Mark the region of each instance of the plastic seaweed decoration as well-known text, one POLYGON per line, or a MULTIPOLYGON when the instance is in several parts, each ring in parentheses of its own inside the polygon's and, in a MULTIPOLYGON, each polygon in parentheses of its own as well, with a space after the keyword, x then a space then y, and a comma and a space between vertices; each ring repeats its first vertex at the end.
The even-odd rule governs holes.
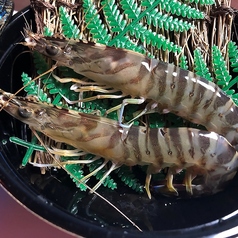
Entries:
POLYGON ((194 69, 197 75, 198 75, 205 78, 206 79, 210 81, 214 81, 213 80, 211 76, 211 73, 210 73, 205 61, 202 56, 201 51, 198 47, 194 52, 194 65, 195 65, 194 69))
MULTIPOLYGON (((237 74, 238 70, 238 48, 236 43, 232 41, 230 41, 228 45, 228 52, 230 64, 231 69, 233 73, 237 74)), ((238 105, 238 93, 236 93, 235 88, 237 88, 238 84, 238 76, 237 76, 233 78, 232 78, 223 89, 229 96, 230 94, 234 102, 238 105), (236 86, 236 87, 233 86, 237 85, 236 86)))
POLYGON ((180 58, 179 67, 183 69, 188 70, 188 64, 187 57, 184 55, 183 54, 180 58))
POLYGON ((214 4, 215 2, 215 0, 187 0, 191 3, 194 3, 199 4, 197 3, 204 4, 214 4))
POLYGON ((231 79, 232 78, 227 68, 225 59, 223 57, 221 52, 218 48, 217 46, 213 46, 212 49, 212 59, 214 71, 215 77, 217 81, 216 83, 222 88, 223 88, 228 85, 228 83, 231 79))
MULTIPOLYGON (((108 163, 103 160, 104 159, 99 159, 101 160, 96 160, 96 161, 89 164, 88 163, 89 170, 91 173, 95 173, 94 176, 95 174, 96 179, 100 181, 103 177, 107 174, 108 170, 105 165, 108 163), (96 174, 94 171, 97 171, 96 174)), ((110 175, 107 175, 103 181, 102 183, 104 186, 109 188, 113 190, 117 188, 117 183, 112 179, 110 175)), ((91 156, 93 155, 88 155, 91 156)))
POLYGON ((120 47, 143 52, 143 48, 139 48, 135 45, 141 44, 148 49, 149 48, 153 47, 157 49, 168 50, 169 52, 178 53, 181 51, 181 47, 175 44, 160 33, 161 30, 166 31, 172 31, 179 32, 188 31, 192 26, 192 24, 183 18, 196 20, 196 19, 204 19, 204 14, 200 11, 186 4, 172 0, 144 0, 139 3, 133 0, 124 0, 120 1, 110 0, 105 0, 101 1, 101 6, 106 24, 103 23, 98 13, 98 9, 91 0, 84 0, 83 5, 85 16, 85 20, 88 28, 94 39, 101 43, 111 46, 120 47))
POLYGON ((121 181, 122 181, 128 186, 137 192, 142 193, 144 190, 144 186, 141 185, 132 170, 132 169, 127 166, 122 166, 116 170, 115 173, 117 173, 118 177, 120 177, 121 181))
POLYGON ((64 35, 69 38, 76 39, 80 38, 79 37, 79 34, 80 32, 78 28, 74 23, 74 22, 69 15, 66 9, 67 8, 65 8, 61 6, 59 9, 59 13, 62 26, 62 30, 64 35))
POLYGON ((75 181, 76 186, 82 191, 86 191, 87 188, 84 183, 80 182, 77 181, 79 181, 83 178, 84 178, 82 167, 82 165, 80 164, 67 164, 66 163, 65 168, 67 171, 71 176, 70 176, 73 181, 74 183, 75 181))
MULTIPOLYGON (((178 33, 188 32, 192 30, 196 24, 203 20, 210 6, 214 4, 215 0, 192 1, 188 2, 173 0, 143 0, 139 2, 132 0, 103 0, 98 2, 89 0, 82 1, 82 8, 71 8, 59 2, 57 4, 58 10, 52 2, 52 8, 45 9, 44 22, 37 23, 38 31, 47 35, 51 35, 60 32, 68 38, 83 39, 94 41, 110 46, 114 46, 128 49, 143 53, 149 53, 155 57, 164 57, 162 51, 173 52, 175 55, 181 52, 185 42, 182 43, 177 37, 178 33), (59 12, 59 16, 54 16, 54 11, 59 12), (198 8, 198 3, 204 7, 198 8)), ((34 0, 32 5, 36 13, 36 19, 42 18, 42 8, 38 9, 37 0, 34 0)), ((51 5, 47 2, 48 7, 51 5)))

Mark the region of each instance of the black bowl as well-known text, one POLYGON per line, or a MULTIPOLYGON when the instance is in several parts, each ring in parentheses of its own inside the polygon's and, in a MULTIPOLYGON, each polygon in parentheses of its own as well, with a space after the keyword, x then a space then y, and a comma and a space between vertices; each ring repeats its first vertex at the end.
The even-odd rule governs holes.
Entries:
MULTIPOLYGON (((164 197, 159 195, 149 200, 146 195, 139 195, 126 188, 122 188, 116 191, 101 188, 97 191, 118 207, 143 229, 144 233, 140 232, 112 208, 98 197, 80 192, 65 172, 60 170, 50 172, 45 175, 41 175, 39 169, 28 165, 21 169, 21 162, 26 150, 8 141, 10 136, 17 136, 24 139, 29 139, 27 127, 2 111, 0 118, 0 179, 6 189, 19 201, 35 213, 58 226, 76 234, 88 237, 100 236, 105 237, 165 237, 201 237, 219 234, 223 237, 234 235, 238 232, 238 175, 224 191, 212 196, 189 199, 184 199, 164 197)), ((31 55, 25 47, 17 43, 23 41, 22 33, 25 23, 25 18, 28 22, 35 21, 31 8, 27 8, 13 17, 0 38, 0 88, 12 92, 17 91, 22 85, 20 74, 24 72, 31 74, 32 64, 31 55)))

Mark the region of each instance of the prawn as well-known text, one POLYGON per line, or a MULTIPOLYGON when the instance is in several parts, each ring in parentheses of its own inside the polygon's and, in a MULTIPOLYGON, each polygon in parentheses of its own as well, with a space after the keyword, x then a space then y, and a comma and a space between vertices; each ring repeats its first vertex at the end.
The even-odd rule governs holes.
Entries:
MULTIPOLYGON (((176 193, 176 189, 173 186, 173 175, 182 169, 186 169, 186 173, 184 181, 186 189, 189 193, 193 193, 192 181, 197 175, 201 176, 204 182, 199 185, 199 193, 215 193, 223 189, 226 183, 230 181, 236 174, 238 166, 238 153, 232 145, 228 142, 226 138, 214 132, 210 132, 192 128, 150 128, 142 126, 131 126, 125 141, 121 137, 122 129, 117 121, 110 119, 54 106, 50 104, 40 102, 37 98, 32 96, 24 97, 20 97, 4 91, 0 89, 0 104, 1 108, 14 117, 26 124, 32 129, 41 132, 50 138, 58 142, 63 142, 72 146, 85 152, 94 154, 105 159, 112 162, 112 166, 104 177, 108 175, 110 172, 124 164, 128 166, 141 165, 148 165, 145 189, 150 198, 151 196, 149 188, 151 175, 157 173, 164 168, 169 167, 169 171, 167 177, 167 185, 168 189, 176 193)), ((92 189, 97 189, 99 183, 92 189)))
POLYGON ((216 84, 196 75, 192 72, 158 60, 150 58, 142 54, 128 50, 87 42, 46 37, 26 31, 25 45, 47 56, 56 61, 58 66, 66 66, 72 69, 76 72, 93 80, 101 85, 105 85, 114 89, 120 90, 124 96, 130 95, 133 99, 124 99, 121 108, 119 123, 123 128, 122 117, 124 106, 129 103, 139 104, 148 99, 152 100, 148 105, 144 111, 153 110, 156 105, 160 113, 166 113, 171 112, 188 120, 196 124, 200 124, 206 127, 207 131, 213 131, 223 136, 234 146, 238 146, 238 108, 230 97, 225 94, 216 84))

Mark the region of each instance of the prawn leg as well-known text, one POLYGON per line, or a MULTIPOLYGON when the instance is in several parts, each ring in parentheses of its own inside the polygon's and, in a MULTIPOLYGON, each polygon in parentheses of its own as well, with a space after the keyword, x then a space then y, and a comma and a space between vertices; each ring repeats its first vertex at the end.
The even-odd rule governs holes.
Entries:
MULTIPOLYGON (((71 78, 61 78, 54 74, 51 75, 58 81, 62 83, 76 82, 75 83, 77 84, 73 84, 70 88, 72 90, 76 92, 82 92, 80 93, 87 92, 91 92, 89 91, 104 93, 111 93, 118 92, 118 90, 112 89, 104 85, 97 84, 90 82, 86 82, 82 80, 71 78), (80 84, 85 85, 87 86, 80 86, 80 84)), ((98 95, 91 97, 77 100, 73 101, 70 100, 63 95, 61 95, 66 101, 69 104, 75 104, 81 102, 85 102, 92 101, 98 99, 108 99, 106 98, 113 99, 117 99, 125 96, 123 95, 98 95)))
POLYGON ((153 101, 151 101, 151 103, 150 101, 142 111, 133 113, 134 118, 130 121, 127 123, 129 124, 140 117, 146 114, 153 113, 157 112, 162 114, 164 112, 159 112, 157 109, 157 107, 158 103, 153 101))
POLYGON ((68 104, 74 104, 82 102, 87 102, 92 101, 98 99, 116 99, 124 97, 124 95, 98 95, 87 98, 77 100, 73 101, 68 99, 68 98, 61 94, 61 95, 68 104))
MULTIPOLYGON (((92 176, 94 175, 103 168, 105 167, 108 162, 106 159, 101 165, 90 173, 79 180, 80 184, 81 183, 87 180, 92 176)), ((95 156, 96 157, 95 160, 99 159, 101 157, 95 156)))
POLYGON ((103 176, 98 183, 94 186, 90 192, 96 191, 102 184, 111 172, 120 167, 122 165, 118 165, 114 163, 112 163, 112 165, 109 170, 105 172, 103 176))
POLYGON ((192 181, 196 176, 194 174, 192 169, 188 168, 185 173, 184 183, 186 187, 186 191, 190 194, 193 195, 192 185, 192 181))
POLYGON ((145 184, 145 189, 147 193, 149 199, 151 199, 150 184, 152 176, 149 172, 149 175, 148 172, 146 177, 145 184))
POLYGON ((170 192, 175 195, 178 196, 178 192, 177 191, 174 187, 173 184, 173 174, 175 174, 177 172, 176 169, 175 169, 172 167, 170 167, 167 174, 166 178, 167 182, 167 187, 170 192))
POLYGON ((129 104, 141 104, 146 100, 143 98, 139 98, 141 99, 124 99, 121 105, 121 107, 119 111, 118 121, 120 126, 123 129, 119 132, 121 132, 121 137, 123 141, 125 140, 128 134, 128 132, 130 128, 133 124, 133 122, 137 117, 132 119, 134 120, 132 121, 128 124, 124 124, 123 121, 123 117, 125 106, 129 104))

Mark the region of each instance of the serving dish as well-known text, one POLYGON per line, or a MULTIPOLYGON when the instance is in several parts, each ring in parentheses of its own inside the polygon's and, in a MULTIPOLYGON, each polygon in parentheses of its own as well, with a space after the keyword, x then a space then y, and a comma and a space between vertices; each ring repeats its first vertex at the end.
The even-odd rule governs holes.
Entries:
MULTIPOLYGON (((1 139, 0 162, 0 180, 3 185, 17 200, 35 213, 52 223, 70 232, 87 237, 92 237, 96 234, 105 237, 194 237, 205 237, 219 234, 223 237, 236 234, 238 227, 238 175, 223 192, 210 196, 191 199, 170 198, 158 195, 149 200, 146 195, 139 195, 127 188, 111 191, 101 187, 98 192, 112 202, 125 213, 143 230, 142 234, 111 207, 99 198, 94 195, 86 193, 82 195, 66 173, 60 170, 53 171, 41 176, 39 169, 28 165, 21 169, 21 162, 26 150, 10 142, 9 137, 14 135, 24 139, 28 139, 30 134, 27 127, 2 111, 0 118, 0 135, 1 139)), ((28 49, 18 43, 24 40, 21 32, 25 25, 25 21, 34 22, 33 11, 28 7, 14 16, 0 37, 0 88, 10 92, 16 92, 22 85, 20 75, 24 72, 31 74, 32 64, 31 55, 28 49)))

